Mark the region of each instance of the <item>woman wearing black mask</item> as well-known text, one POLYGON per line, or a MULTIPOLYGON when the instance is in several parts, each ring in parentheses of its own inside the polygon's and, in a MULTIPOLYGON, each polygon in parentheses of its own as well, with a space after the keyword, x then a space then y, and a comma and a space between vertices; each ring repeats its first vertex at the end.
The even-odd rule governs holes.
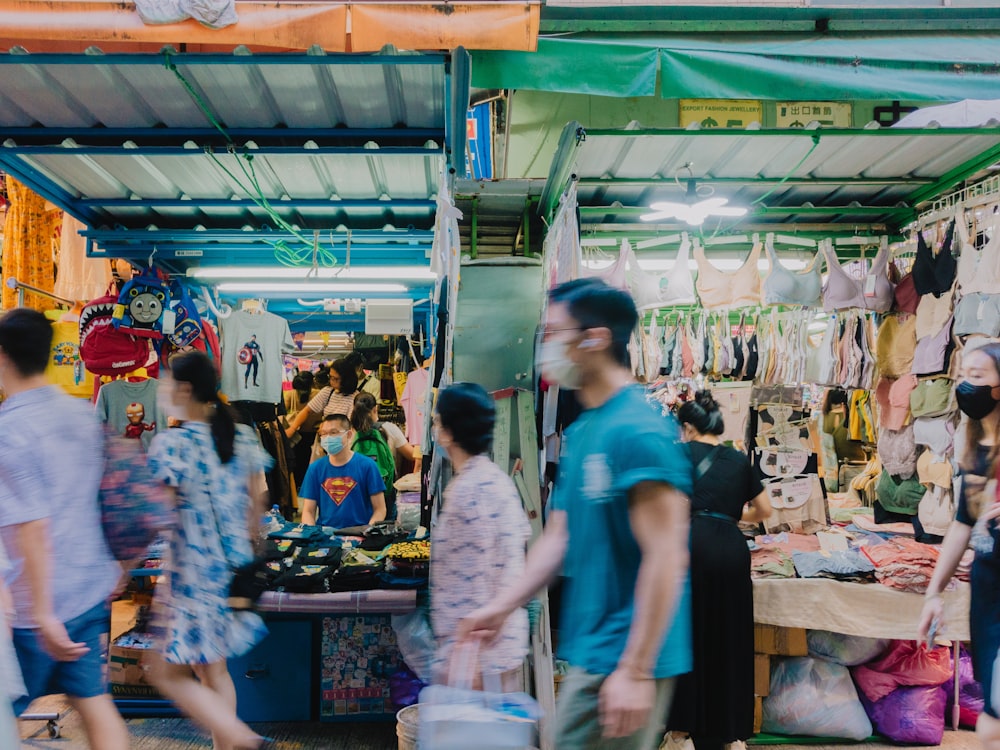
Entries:
POLYGON ((1000 649, 1000 545, 995 544, 1000 538, 996 520, 1000 515, 1000 506, 992 479, 996 476, 997 456, 1000 451, 1000 344, 992 343, 966 352, 963 363, 963 379, 955 389, 959 409, 967 416, 965 443, 957 445, 962 481, 956 516, 945 537, 934 573, 927 591, 919 628, 919 638, 924 641, 943 619, 942 592, 954 574, 966 548, 971 544, 976 551, 971 578, 970 628, 975 676, 984 689, 984 712, 980 716, 976 729, 983 747, 989 750, 1000 750, 1000 695, 993 688, 994 662, 1000 649))

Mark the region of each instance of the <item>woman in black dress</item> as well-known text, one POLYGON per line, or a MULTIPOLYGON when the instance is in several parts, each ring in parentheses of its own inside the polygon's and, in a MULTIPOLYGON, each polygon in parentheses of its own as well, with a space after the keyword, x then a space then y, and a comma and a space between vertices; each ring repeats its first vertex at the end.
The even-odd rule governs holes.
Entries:
POLYGON ((1000 531, 996 520, 1000 515, 1000 501, 991 481, 997 474, 997 457, 1000 450, 1000 344, 990 343, 977 349, 967 350, 963 357, 963 380, 955 387, 958 407, 966 415, 964 444, 956 443, 962 479, 955 520, 951 523, 941 547, 934 573, 928 586, 918 634, 923 642, 943 617, 942 592, 954 574, 967 547, 971 546, 976 552, 971 572, 970 630, 974 673, 984 692, 984 711, 979 717, 976 728, 982 746, 988 750, 1000 750, 1000 697, 994 689, 995 663, 1000 647, 1000 545, 1000 531))
POLYGON ((669 731, 689 733, 697 750, 721 750, 725 744, 749 738, 753 732, 753 603, 749 548, 737 525, 737 521, 760 522, 772 511, 762 486, 745 454, 720 443, 724 425, 720 407, 708 391, 699 391, 694 400, 681 406, 678 415, 689 449, 695 476, 691 502, 690 561, 693 633, 693 671, 679 679, 667 727, 669 731))

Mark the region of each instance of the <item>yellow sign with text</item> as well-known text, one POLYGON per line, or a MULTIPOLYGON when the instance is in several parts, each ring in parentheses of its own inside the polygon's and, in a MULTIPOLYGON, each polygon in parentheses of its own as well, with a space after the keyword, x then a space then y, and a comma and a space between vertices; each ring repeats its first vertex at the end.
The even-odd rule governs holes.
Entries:
POLYGON ((697 123, 703 128, 744 128, 754 122, 761 123, 763 107, 761 101, 755 100, 694 99, 679 99, 679 127, 687 127, 693 123, 697 123))
POLYGON ((775 128, 802 128, 812 121, 816 121, 824 127, 850 128, 852 124, 852 107, 851 103, 812 101, 803 101, 799 102, 776 102, 776 113, 775 128))

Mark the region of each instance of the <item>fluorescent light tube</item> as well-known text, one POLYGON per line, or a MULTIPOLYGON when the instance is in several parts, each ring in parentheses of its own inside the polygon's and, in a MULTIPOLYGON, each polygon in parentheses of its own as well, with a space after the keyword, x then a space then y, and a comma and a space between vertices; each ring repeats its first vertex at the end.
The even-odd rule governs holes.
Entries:
POLYGON ((304 280, 309 278, 354 280, 363 279, 384 279, 396 281, 434 281, 436 276, 427 266, 367 266, 320 268, 315 272, 309 267, 212 266, 189 268, 186 276, 203 280, 273 279, 304 280))
POLYGON ((383 283, 348 283, 326 282, 226 282, 219 284, 217 288, 220 293, 261 295, 276 294, 298 294, 302 295, 321 294, 325 296, 349 293, 401 293, 407 291, 407 287, 401 284, 383 283))

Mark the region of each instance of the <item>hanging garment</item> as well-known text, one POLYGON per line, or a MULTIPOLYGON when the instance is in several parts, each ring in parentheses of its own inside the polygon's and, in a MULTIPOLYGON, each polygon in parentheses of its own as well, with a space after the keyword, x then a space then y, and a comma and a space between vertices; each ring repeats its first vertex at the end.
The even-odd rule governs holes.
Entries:
MULTIPOLYGON (((9 203, 4 225, 3 240, 3 276, 46 291, 53 290, 55 275, 52 250, 52 242, 55 230, 61 220, 62 214, 58 211, 47 211, 46 200, 8 174, 5 178, 9 203)), ((53 307, 50 299, 28 292, 24 298, 24 306, 42 312, 53 307)), ((18 292, 4 284, 0 290, 0 308, 10 310, 17 306, 18 292)))
POLYGON ((893 311, 897 312, 916 313, 920 297, 916 290, 912 272, 905 275, 896 286, 894 293, 894 302, 893 311))
POLYGON ((897 380, 893 380, 885 377, 880 378, 873 393, 879 406, 879 423, 880 427, 892 430, 898 430, 905 426, 910 407, 909 396, 918 381, 915 376, 907 375, 897 380))
POLYGON ((241 310, 233 313, 222 321, 222 390, 233 401, 252 401, 273 404, 282 402, 283 354, 297 352, 291 336, 288 322, 283 318, 270 312, 252 312, 241 310))
POLYGON ((916 515, 921 500, 926 492, 926 488, 911 474, 907 477, 892 475, 886 468, 878 481, 877 492, 879 502, 888 512, 911 516, 916 515))
POLYGON ((911 371, 916 343, 916 317, 911 315, 886 315, 883 319, 878 331, 876 346, 876 354, 880 370, 885 376, 896 378, 911 371))
POLYGON ((769 234, 765 242, 765 248, 770 265, 769 272, 762 285, 764 305, 798 305, 810 307, 818 307, 821 300, 822 282, 819 252, 815 255, 812 262, 806 269, 796 272, 791 271, 782 266, 773 247, 773 239, 769 234))
POLYGON ((915 446, 912 426, 907 426, 897 430, 886 428, 880 430, 877 448, 879 457, 885 470, 891 475, 906 478, 912 477, 916 469, 915 446))
POLYGON ((741 315, 739 323, 736 332, 731 341, 733 356, 733 361, 731 375, 736 380, 742 379, 745 373, 747 350, 746 348, 745 315, 741 315))
POLYGON ((741 268, 732 272, 725 272, 716 268, 708 261, 700 244, 695 243, 694 256, 698 270, 696 287, 702 305, 707 308, 725 307, 730 308, 760 305, 761 300, 761 280, 758 268, 761 246, 756 243, 741 268))
POLYGON ((913 356, 912 372, 916 375, 926 375, 945 372, 948 363, 947 356, 949 347, 951 343, 951 327, 952 319, 949 317, 946 323, 936 335, 920 339, 917 343, 913 356))
POLYGON ((919 481, 928 487, 936 485, 947 489, 952 487, 954 475, 952 464, 947 458, 936 454, 929 450, 924 450, 916 461, 916 470, 919 481))
POLYGON ((746 382, 727 382, 713 385, 711 390, 714 398, 718 402, 723 419, 724 429, 720 439, 724 441, 742 441, 746 440, 747 425, 750 408, 752 383, 746 382))
POLYGON ((687 378, 693 377, 696 370, 695 365, 695 350, 700 348, 700 342, 697 347, 691 345, 694 337, 693 322, 690 318, 684 326, 681 350, 682 362, 683 360, 682 372, 683 376, 687 378))
POLYGON ((919 380, 916 386, 910 395, 910 404, 911 412, 914 418, 925 417, 936 417, 948 415, 954 413, 957 407, 954 394, 953 382, 949 379, 944 377, 919 380))
POLYGON ((938 297, 932 294, 925 294, 920 297, 916 315, 916 337, 918 341, 938 334, 941 330, 950 320, 952 316, 952 296, 949 292, 938 297))
POLYGON ((837 259, 831 242, 828 240, 820 246, 825 255, 829 272, 826 284, 823 290, 823 307, 828 312, 851 308, 869 309, 878 312, 885 312, 889 310, 894 300, 894 288, 888 277, 888 268, 889 251, 887 241, 883 243, 864 279, 858 280, 849 275, 837 259))
POLYGON ((860 334, 859 341, 862 349, 864 361, 861 381, 858 386, 869 391, 872 388, 877 370, 877 363, 874 353, 875 349, 874 345, 875 339, 873 317, 869 314, 862 314, 859 321, 859 330, 860 334))
POLYGON ((914 285, 918 294, 940 296, 950 293, 957 273, 957 262, 952 252, 953 236, 956 222, 952 220, 946 231, 943 243, 935 254, 927 245, 922 231, 917 233, 917 248, 912 270, 914 285))
POLYGON ((111 267, 107 259, 87 258, 86 253, 87 240, 78 233, 87 228, 84 224, 65 212, 62 216, 62 226, 60 234, 60 243, 54 291, 55 295, 74 300, 89 300, 102 296, 108 288, 112 280, 111 267))
POLYGON ((1000 294, 1000 214, 994 214, 991 218, 990 239, 981 250, 977 250, 974 243, 974 238, 970 238, 964 212, 960 212, 955 219, 961 242, 961 250, 957 266, 957 279, 959 290, 963 296, 975 293, 992 294, 1000 294))
POLYGON ((632 276, 632 291, 638 310, 643 310, 680 305, 697 304, 694 280, 689 264, 690 254, 690 241, 685 231, 672 268, 668 273, 654 274, 637 269, 632 276))
POLYGON ((960 336, 977 334, 992 337, 1000 336, 1000 294, 969 293, 963 296, 956 305, 954 317, 954 334, 960 336))
POLYGON ((759 342, 755 326, 754 332, 745 343, 746 351, 744 374, 743 379, 751 381, 757 377, 759 362, 759 342))
POLYGON ((941 456, 951 455, 953 451, 955 435, 955 429, 954 420, 949 416, 944 417, 915 419, 913 423, 915 444, 927 447, 929 451, 941 456))
POLYGON ((635 267, 634 255, 629 240, 623 240, 619 254, 609 267, 598 269, 591 269, 585 265, 581 265, 581 276, 600 279, 613 288, 629 292, 628 270, 629 266, 635 267))
POLYGON ((695 329, 693 319, 690 340, 693 359, 693 369, 694 373, 699 373, 703 372, 706 358, 706 338, 705 314, 701 314, 695 329))
POLYGON ((817 352, 817 366, 816 383, 823 385, 833 385, 833 375, 837 366, 837 360, 835 354, 835 339, 838 326, 836 316, 829 316, 820 346, 817 352))

